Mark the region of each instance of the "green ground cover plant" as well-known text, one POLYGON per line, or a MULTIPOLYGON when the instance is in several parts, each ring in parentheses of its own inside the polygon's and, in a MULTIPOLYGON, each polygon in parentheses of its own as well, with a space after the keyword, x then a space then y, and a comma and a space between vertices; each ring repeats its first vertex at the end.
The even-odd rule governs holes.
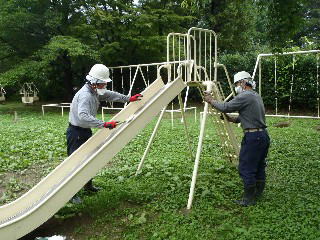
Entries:
MULTIPOLYGON (((80 192, 84 200, 82 204, 76 205, 69 203, 51 219, 55 224, 38 231, 35 236, 48 236, 56 234, 66 235, 70 239, 213 239, 320 239, 320 188, 319 184, 320 162, 320 132, 315 128, 320 125, 319 120, 292 120, 289 128, 277 128, 272 126, 282 119, 268 118, 267 122, 272 141, 268 161, 267 173, 268 181, 265 194, 262 200, 254 207, 243 208, 235 205, 232 200, 240 196, 242 189, 236 168, 225 159, 213 125, 208 122, 196 187, 196 192, 192 210, 187 212, 186 207, 194 162, 190 159, 183 127, 178 116, 175 120, 173 129, 168 115, 163 121, 142 171, 138 176, 134 175, 137 167, 156 121, 153 121, 115 157, 109 166, 101 170, 94 179, 94 183, 103 189, 93 196, 80 192)), ((0 107, 0 205, 7 203, 22 195, 61 162, 66 158, 66 149, 65 132, 68 121, 67 114, 63 118, 58 110, 50 110, 42 117, 40 105, 26 106, 16 103, 9 103, 0 107), (18 112, 18 119, 14 120, 14 111, 18 112)), ((194 123, 193 114, 188 116, 188 124, 194 148, 196 148, 199 130, 199 121, 194 123)), ((234 125, 237 136, 241 137, 242 131, 234 125)))

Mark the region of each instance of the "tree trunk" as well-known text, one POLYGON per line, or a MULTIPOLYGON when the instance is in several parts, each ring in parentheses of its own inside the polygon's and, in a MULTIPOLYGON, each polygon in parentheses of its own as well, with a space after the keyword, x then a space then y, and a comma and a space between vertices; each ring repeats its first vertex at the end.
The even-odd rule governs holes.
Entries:
POLYGON ((69 56, 68 57, 67 52, 64 52, 62 58, 63 66, 63 70, 62 74, 64 89, 64 101, 71 102, 73 97, 73 91, 72 80, 73 76, 71 64, 71 60, 69 56))

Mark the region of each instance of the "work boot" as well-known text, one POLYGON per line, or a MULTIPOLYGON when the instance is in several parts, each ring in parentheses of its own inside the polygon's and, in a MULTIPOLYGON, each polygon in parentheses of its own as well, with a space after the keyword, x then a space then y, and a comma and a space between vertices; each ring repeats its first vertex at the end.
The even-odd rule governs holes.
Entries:
POLYGON ((90 181, 85 184, 84 188, 86 191, 94 193, 99 191, 100 189, 94 186, 93 187, 92 178, 90 181))
POLYGON ((264 190, 265 186, 265 181, 263 180, 257 180, 256 185, 256 191, 255 195, 256 199, 258 199, 262 197, 262 194, 264 190))
POLYGON ((234 202, 239 205, 246 207, 248 206, 255 205, 255 198, 256 186, 254 185, 248 185, 244 187, 244 190, 243 199, 239 200, 235 200, 234 202))

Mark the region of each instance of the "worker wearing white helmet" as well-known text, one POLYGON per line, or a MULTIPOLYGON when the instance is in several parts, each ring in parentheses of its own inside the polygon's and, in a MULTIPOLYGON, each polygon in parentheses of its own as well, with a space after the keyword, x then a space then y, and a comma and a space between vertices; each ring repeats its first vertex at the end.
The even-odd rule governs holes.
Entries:
MULTIPOLYGON (((109 69, 104 64, 95 64, 86 77, 86 82, 82 88, 75 94, 71 104, 69 116, 69 126, 66 133, 67 143, 67 149, 68 157, 92 136, 91 128, 107 128, 112 129, 116 127, 117 123, 116 121, 104 122, 96 118, 96 115, 101 101, 114 102, 121 102, 123 103, 141 100, 142 94, 137 94, 131 97, 116 92, 107 90, 106 87, 109 82, 111 82, 109 69)), ((92 179, 85 186, 85 190, 95 192, 99 190, 92 185, 92 179)), ((77 196, 72 199, 76 202, 80 200, 77 196)))
POLYGON ((251 86, 254 90, 256 86, 255 81, 252 80, 251 76, 248 72, 242 71, 240 72, 239 72, 234 75, 234 79, 235 91, 237 94, 242 93, 240 92, 244 91, 246 85, 251 86))
POLYGON ((257 199, 260 198, 265 187, 266 177, 265 169, 266 165, 266 159, 270 143, 270 139, 266 129, 267 128, 265 120, 265 108, 261 96, 254 91, 255 87, 255 83, 248 72, 243 71, 235 74, 234 79, 235 90, 237 94, 230 102, 219 102, 214 99, 211 94, 205 93, 204 100, 209 103, 215 108, 223 113, 238 112, 240 116, 236 117, 232 117, 226 114, 227 120, 236 123, 241 123, 244 132, 244 136, 241 144, 241 148, 239 156, 239 167, 238 165, 239 174, 243 181, 244 187, 243 199, 234 201, 239 205, 244 206, 254 205, 257 199))

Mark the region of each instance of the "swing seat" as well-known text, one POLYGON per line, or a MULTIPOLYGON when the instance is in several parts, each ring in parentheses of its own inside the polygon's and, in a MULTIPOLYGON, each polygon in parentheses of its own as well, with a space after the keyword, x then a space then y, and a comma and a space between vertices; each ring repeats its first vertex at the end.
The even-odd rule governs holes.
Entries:
POLYGON ((27 104, 32 104, 34 101, 34 97, 22 97, 22 103, 27 104))

